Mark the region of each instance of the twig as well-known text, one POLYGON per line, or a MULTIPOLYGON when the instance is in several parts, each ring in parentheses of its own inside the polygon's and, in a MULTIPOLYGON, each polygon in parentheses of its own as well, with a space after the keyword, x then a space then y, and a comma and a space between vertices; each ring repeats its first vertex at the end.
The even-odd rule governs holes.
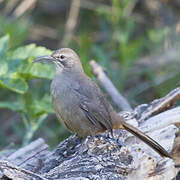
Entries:
POLYGON ((0 168, 3 172, 5 176, 6 174, 8 178, 9 177, 11 179, 30 179, 43 180, 47 180, 47 179, 38 174, 34 173, 31 171, 23 169, 19 167, 15 166, 9 162, 7 161, 0 161, 0 168))
POLYGON ((47 147, 45 148, 40 150, 40 151, 29 157, 19 164, 18 166, 20 166, 33 158, 34 158, 38 155, 44 151, 49 150, 49 148, 47 147))
POLYGON ((74 30, 76 26, 78 18, 80 7, 80 0, 72 0, 71 6, 70 9, 68 18, 65 28, 64 39, 63 37, 62 43, 61 41, 62 46, 67 47, 67 46, 71 40, 74 33, 74 30))
MULTIPOLYGON (((3 11, 3 13, 5 16, 9 15, 10 12, 14 9, 17 4, 19 0, 11 0, 10 2, 9 0, 3 11)), ((1 4, 1 0, 0 2, 1 4)))
POLYGON ((46 154, 48 151, 48 145, 46 145, 43 139, 40 138, 35 141, 34 141, 28 145, 18 150, 12 154, 6 159, 9 161, 10 161, 19 166, 20 164, 24 164, 24 162, 28 159, 33 157, 31 156, 34 156, 41 153, 42 151, 43 153, 46 149, 46 154), (23 158, 22 156, 23 154, 23 158))
POLYGON ((173 90, 164 97, 160 99, 155 100, 148 105, 147 106, 141 113, 139 108, 140 106, 135 109, 135 112, 139 111, 138 116, 137 114, 138 118, 137 116, 139 122, 142 122, 148 118, 154 115, 159 114, 159 113, 168 109, 174 105, 177 101, 179 98, 180 100, 180 87, 177 88, 173 90))
POLYGON ((35 4, 37 0, 25 0, 23 1, 22 1, 18 7, 14 10, 13 15, 14 13, 15 18, 17 18, 23 15, 27 10, 32 8, 35 4))
POLYGON ((90 64, 92 68, 93 72, 97 77, 99 81, 101 84, 109 94, 114 102, 118 105, 118 107, 125 111, 132 111, 132 109, 130 105, 126 99, 120 94, 111 81, 104 72, 101 66, 98 64, 93 60, 89 62, 91 63, 90 64))

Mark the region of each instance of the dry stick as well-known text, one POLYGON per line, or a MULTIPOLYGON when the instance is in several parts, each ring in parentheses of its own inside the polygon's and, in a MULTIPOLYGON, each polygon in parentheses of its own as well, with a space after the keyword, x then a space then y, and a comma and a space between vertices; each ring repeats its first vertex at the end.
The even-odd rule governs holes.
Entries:
POLYGON ((48 180, 40 175, 28 170, 20 168, 21 167, 15 166, 9 162, 7 161, 1 160, 0 163, 0 169, 4 172, 5 176, 7 172, 7 175, 10 175, 6 177, 10 177, 9 176, 13 179, 23 179, 22 177, 22 173, 23 174, 28 176, 24 177, 24 179, 27 179, 31 177, 31 179, 42 180, 48 180), (20 178, 17 177, 19 174, 20 178))
POLYGON ((13 15, 14 13, 15 18, 17 18, 21 16, 29 9, 33 8, 33 7, 35 4, 37 0, 25 0, 21 2, 18 7, 14 10, 13 15))
POLYGON ((78 18, 80 7, 80 0, 72 0, 72 1, 69 14, 67 22, 65 27, 65 31, 63 32, 65 32, 64 37, 61 43, 62 46, 67 47, 67 46, 72 38, 73 34, 74 34, 74 30, 76 26, 78 18))
POLYGON ((102 67, 93 60, 89 62, 91 63, 90 64, 92 68, 93 72, 97 77, 97 78, 101 84, 109 94, 114 102, 118 105, 118 107, 125 111, 132 111, 132 109, 130 105, 126 99, 120 94, 111 81, 104 72, 102 67))
POLYGON ((27 160, 32 159, 38 154, 39 154, 44 151, 47 150, 48 150, 48 146, 45 144, 43 139, 40 138, 32 142, 26 146, 22 148, 21 148, 9 156, 7 159, 8 160, 19 166, 22 164, 24 164, 27 160))
MULTIPOLYGON (((12 1, 8 1, 6 6, 5 7, 3 11, 4 16, 10 15, 9 14, 17 4, 19 0, 10 0, 12 1)), ((0 2, 1 4, 1 0, 0 2)))
POLYGON ((180 106, 174 108, 173 109, 167 110, 166 111, 149 118, 147 119, 149 120, 145 121, 141 124, 140 123, 140 128, 142 131, 147 133, 148 132, 153 132, 157 130, 159 130, 163 128, 165 128, 173 124, 176 124, 174 125, 179 126, 180 124, 180 106))
POLYGON ((166 110, 172 107, 180 98, 180 87, 177 87, 177 88, 168 93, 166 96, 159 99, 157 99, 152 102, 151 102, 150 106, 145 109, 142 113, 141 115, 140 113, 140 118, 137 120, 140 122, 142 122, 152 116, 160 113, 161 112, 166 110))
POLYGON ((47 146, 46 148, 42 149, 31 156, 29 157, 19 164, 17 165, 20 166, 28 161, 32 159, 38 155, 42 152, 43 152, 49 149, 47 146))

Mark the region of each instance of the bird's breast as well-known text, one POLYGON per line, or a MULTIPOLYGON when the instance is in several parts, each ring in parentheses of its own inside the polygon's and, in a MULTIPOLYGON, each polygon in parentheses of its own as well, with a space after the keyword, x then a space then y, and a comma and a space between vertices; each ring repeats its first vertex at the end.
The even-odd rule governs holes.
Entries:
POLYGON ((79 107, 79 102, 80 100, 74 92, 73 88, 75 87, 73 86, 77 86, 75 82, 73 83, 70 82, 70 81, 63 79, 64 80, 58 79, 54 79, 51 84, 51 92, 53 105, 56 113, 59 119, 65 123, 63 124, 67 124, 70 126, 74 126, 73 124, 76 119, 78 119, 79 113, 78 111, 79 107))

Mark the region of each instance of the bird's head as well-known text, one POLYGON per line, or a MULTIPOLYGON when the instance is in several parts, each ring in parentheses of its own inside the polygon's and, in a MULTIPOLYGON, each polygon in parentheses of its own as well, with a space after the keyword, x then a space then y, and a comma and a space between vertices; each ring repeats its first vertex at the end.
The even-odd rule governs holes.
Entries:
POLYGON ((78 55, 72 49, 68 48, 64 48, 56 50, 49 56, 41 56, 37 58, 33 61, 33 63, 38 62, 49 62, 54 63, 56 67, 56 71, 61 71, 59 72, 66 71, 83 71, 83 69, 78 55))

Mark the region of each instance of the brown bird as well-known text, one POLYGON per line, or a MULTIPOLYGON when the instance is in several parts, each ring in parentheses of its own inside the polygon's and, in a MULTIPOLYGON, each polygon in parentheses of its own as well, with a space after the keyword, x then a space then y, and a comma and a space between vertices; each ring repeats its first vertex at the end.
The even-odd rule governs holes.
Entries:
POLYGON ((32 62, 40 62, 44 61, 53 62, 56 67, 56 74, 51 84, 51 92, 53 105, 57 116, 60 121, 66 126, 69 131, 77 133, 79 137, 85 138, 90 135, 93 136, 104 131, 108 130, 112 132, 113 129, 124 129, 128 131, 136 136, 156 151, 162 156, 171 157, 169 153, 161 146, 155 141, 151 138, 136 128, 131 125, 127 123, 115 112, 110 104, 106 99, 100 89, 95 82, 90 79, 84 72, 82 65, 78 56, 72 49, 67 48, 63 48, 55 51, 52 55, 48 56, 43 56, 36 59, 32 62))

